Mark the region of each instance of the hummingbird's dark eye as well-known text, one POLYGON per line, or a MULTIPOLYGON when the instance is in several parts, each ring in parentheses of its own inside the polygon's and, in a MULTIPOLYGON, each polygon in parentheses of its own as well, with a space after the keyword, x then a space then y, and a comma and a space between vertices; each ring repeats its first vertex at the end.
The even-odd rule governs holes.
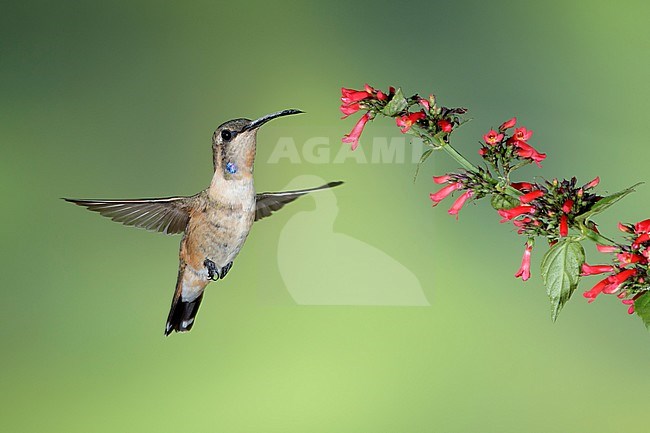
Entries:
POLYGON ((233 133, 229 130, 223 130, 221 133, 221 138, 225 141, 229 141, 232 139, 233 135, 233 133))

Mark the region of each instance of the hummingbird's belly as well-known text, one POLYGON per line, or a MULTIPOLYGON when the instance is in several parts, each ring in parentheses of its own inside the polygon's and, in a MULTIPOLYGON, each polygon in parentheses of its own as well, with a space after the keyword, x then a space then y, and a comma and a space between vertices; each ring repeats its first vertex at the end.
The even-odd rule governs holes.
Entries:
POLYGON ((213 222, 212 229, 205 237, 209 240, 204 247, 204 252, 206 257, 218 264, 221 268, 234 260, 242 247, 247 237, 251 227, 254 216, 253 214, 240 214, 224 218, 223 217, 218 221, 213 222))
POLYGON ((222 268, 234 260, 244 244, 254 219, 254 209, 247 209, 217 206, 192 217, 184 240, 186 253, 185 261, 197 271, 202 270, 204 261, 208 259, 215 263, 217 267, 222 268))

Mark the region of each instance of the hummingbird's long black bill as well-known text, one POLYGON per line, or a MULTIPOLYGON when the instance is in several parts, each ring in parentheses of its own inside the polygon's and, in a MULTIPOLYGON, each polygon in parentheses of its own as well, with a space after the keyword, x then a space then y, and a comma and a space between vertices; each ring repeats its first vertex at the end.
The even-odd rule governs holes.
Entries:
POLYGON ((290 115, 305 113, 303 111, 295 109, 287 109, 281 111, 266 115, 260 118, 253 121, 242 129, 244 130, 242 131, 251 130, 258 128, 269 121, 279 117, 290 115))

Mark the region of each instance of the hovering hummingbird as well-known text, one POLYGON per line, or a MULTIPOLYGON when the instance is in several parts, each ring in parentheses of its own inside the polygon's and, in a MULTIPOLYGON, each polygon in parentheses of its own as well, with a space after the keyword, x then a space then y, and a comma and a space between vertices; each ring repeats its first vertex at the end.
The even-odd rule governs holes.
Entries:
POLYGON ((289 109, 267 115, 252 121, 248 119, 234 119, 220 125, 213 134, 212 142, 214 173, 209 187, 193 196, 127 200, 104 200, 64 199, 122 223, 168 234, 184 233, 180 245, 178 278, 164 333, 189 331, 192 327, 206 287, 209 283, 225 277, 242 247, 254 221, 267 217, 287 204, 308 193, 334 187, 344 183, 339 181, 308 189, 280 192, 255 193, 253 181, 253 169, 256 150, 256 137, 258 129, 267 122, 278 117, 303 113, 299 110, 289 109))

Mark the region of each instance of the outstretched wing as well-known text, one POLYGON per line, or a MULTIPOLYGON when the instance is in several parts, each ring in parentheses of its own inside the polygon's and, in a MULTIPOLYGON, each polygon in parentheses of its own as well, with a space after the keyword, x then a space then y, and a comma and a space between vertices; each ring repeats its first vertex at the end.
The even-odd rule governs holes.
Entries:
POLYGON ((79 206, 83 206, 92 211, 96 212, 117 222, 167 234, 183 233, 189 220, 189 213, 190 205, 194 197, 174 197, 155 199, 121 200, 105 200, 63 199, 79 206))
POLYGON ((282 192, 268 192, 257 194, 255 221, 270 216, 273 212, 278 210, 288 203, 289 203, 306 194, 317 191, 332 188, 344 183, 341 181, 336 181, 317 187, 308 189, 282 192))

